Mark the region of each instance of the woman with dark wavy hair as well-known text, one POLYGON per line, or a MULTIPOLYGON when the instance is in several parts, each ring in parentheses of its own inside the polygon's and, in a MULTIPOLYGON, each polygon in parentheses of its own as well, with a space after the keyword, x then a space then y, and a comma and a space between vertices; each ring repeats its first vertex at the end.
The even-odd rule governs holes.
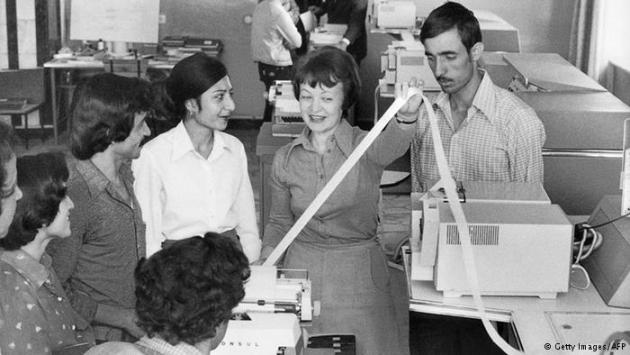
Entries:
POLYGON ((6 237, 0 240, 0 290, 0 352, 4 354, 22 354, 26 353, 49 354, 57 350, 83 343, 85 347, 92 343, 92 335, 88 323, 73 310, 59 280, 51 266, 51 258, 45 252, 46 247, 52 239, 70 237, 69 211, 74 207, 72 200, 66 194, 66 182, 68 178, 68 170, 62 153, 43 153, 38 155, 21 157, 17 162, 17 181, 21 188, 23 196, 17 203, 16 212, 6 237))
POLYGON ((138 325, 148 334, 134 344, 115 342, 102 344, 90 350, 86 355, 141 354, 165 355, 172 354, 189 354, 194 355, 209 354, 212 349, 216 348, 224 336, 232 310, 242 299, 245 293, 243 284, 248 279, 250 272, 247 258, 236 243, 228 237, 213 233, 206 233, 204 237, 198 236, 177 241, 170 246, 141 261, 135 271, 138 325))
POLYGON ((16 142, 16 137, 12 127, 0 121, 0 183, 1 187, 0 194, 0 239, 6 235, 14 215, 17 201, 21 198, 22 193, 17 184, 16 157, 14 153, 13 148, 16 142))

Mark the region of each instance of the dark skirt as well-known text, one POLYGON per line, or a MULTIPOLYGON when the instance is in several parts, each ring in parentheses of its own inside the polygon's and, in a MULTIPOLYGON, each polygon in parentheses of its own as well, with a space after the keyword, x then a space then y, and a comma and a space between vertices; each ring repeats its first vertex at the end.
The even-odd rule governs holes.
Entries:
MULTIPOLYGON (((358 245, 312 245, 296 240, 288 250, 285 258, 284 267, 292 269, 307 269, 312 283, 312 301, 321 301, 321 314, 313 319, 312 326, 307 329, 309 335, 326 334, 354 334, 356 338, 358 355, 379 355, 404 354, 409 352, 401 343, 401 336, 395 313, 394 304, 390 287, 390 277, 386 258, 380 246, 374 241, 367 241, 358 245)), ((306 354, 315 354, 310 349, 306 354)))

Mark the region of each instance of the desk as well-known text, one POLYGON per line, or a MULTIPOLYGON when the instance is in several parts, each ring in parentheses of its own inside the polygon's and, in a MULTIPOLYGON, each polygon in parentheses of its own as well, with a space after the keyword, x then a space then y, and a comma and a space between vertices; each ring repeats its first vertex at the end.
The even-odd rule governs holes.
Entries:
POLYGON ((272 135, 272 122, 264 122, 260 128, 257 138, 256 145, 256 155, 258 156, 260 172, 260 221, 263 229, 267 222, 269 214, 271 199, 268 181, 275 152, 281 147, 292 141, 293 138, 289 137, 277 137, 272 135))
MULTIPOLYGON (((543 348, 545 343, 555 344, 570 340, 565 339, 554 324, 560 319, 559 315, 575 315, 576 320, 568 325, 577 329, 586 325, 578 316, 608 317, 613 320, 612 329, 605 329, 605 325, 598 329, 592 329, 592 339, 580 339, 581 343, 603 344, 607 337, 615 331, 630 329, 630 309, 608 307, 603 301, 595 288, 591 285, 588 289, 584 290, 570 288, 568 293, 558 295, 557 299, 545 300, 534 297, 483 297, 484 304, 488 317, 492 321, 505 322, 511 324, 522 348, 526 354, 544 354, 557 353, 558 351, 547 351, 543 348), (619 320, 624 323, 625 329, 615 329, 619 324, 619 320)), ((432 281, 414 281, 408 289, 417 297, 410 300, 410 311, 440 315, 480 319, 480 316, 475 307, 472 297, 444 298, 441 292, 436 291, 432 281)), ((594 354, 593 350, 585 353, 594 354)), ((408 259, 405 253, 407 267, 408 259)), ((593 327, 590 323, 585 326, 593 327)))
POLYGON ((309 40, 309 51, 317 49, 324 46, 333 46, 338 47, 341 40, 346 31, 348 26, 345 24, 327 24, 316 28, 311 32, 309 40))
MULTIPOLYGON (((50 70, 50 88, 51 98, 52 118, 54 143, 58 145, 58 126, 59 122, 57 102, 57 93, 56 70, 69 70, 73 69, 84 70, 104 70, 104 62, 97 60, 54 59, 48 62, 44 63, 43 67, 50 70)), ((172 69, 176 62, 149 61, 149 68, 161 70, 168 70, 172 69)))

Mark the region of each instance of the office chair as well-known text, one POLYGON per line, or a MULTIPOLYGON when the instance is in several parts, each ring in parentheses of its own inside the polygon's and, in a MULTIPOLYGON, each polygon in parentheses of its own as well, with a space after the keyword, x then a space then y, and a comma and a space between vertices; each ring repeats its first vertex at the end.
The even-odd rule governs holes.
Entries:
POLYGON ((42 121, 41 108, 45 102, 44 68, 33 68, 31 69, 24 69, 0 71, 0 115, 11 116, 11 123, 18 133, 21 131, 24 133, 25 145, 28 150, 29 121, 28 118, 29 114, 40 109, 39 127, 43 134, 43 125, 42 121), (13 118, 19 117, 19 121, 15 125, 13 118))

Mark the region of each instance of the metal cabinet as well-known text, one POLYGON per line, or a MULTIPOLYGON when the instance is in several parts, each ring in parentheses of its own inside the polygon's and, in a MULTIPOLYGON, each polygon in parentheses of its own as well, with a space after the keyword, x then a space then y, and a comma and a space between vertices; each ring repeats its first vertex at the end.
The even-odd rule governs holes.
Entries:
POLYGON ((545 168, 545 188, 553 202, 561 205, 567 214, 584 215, 590 214, 604 195, 619 193, 619 182, 622 163, 623 123, 626 118, 630 118, 630 108, 609 92, 551 92, 543 93, 521 92, 517 95, 535 109, 545 127, 547 137, 543 153, 545 168))

